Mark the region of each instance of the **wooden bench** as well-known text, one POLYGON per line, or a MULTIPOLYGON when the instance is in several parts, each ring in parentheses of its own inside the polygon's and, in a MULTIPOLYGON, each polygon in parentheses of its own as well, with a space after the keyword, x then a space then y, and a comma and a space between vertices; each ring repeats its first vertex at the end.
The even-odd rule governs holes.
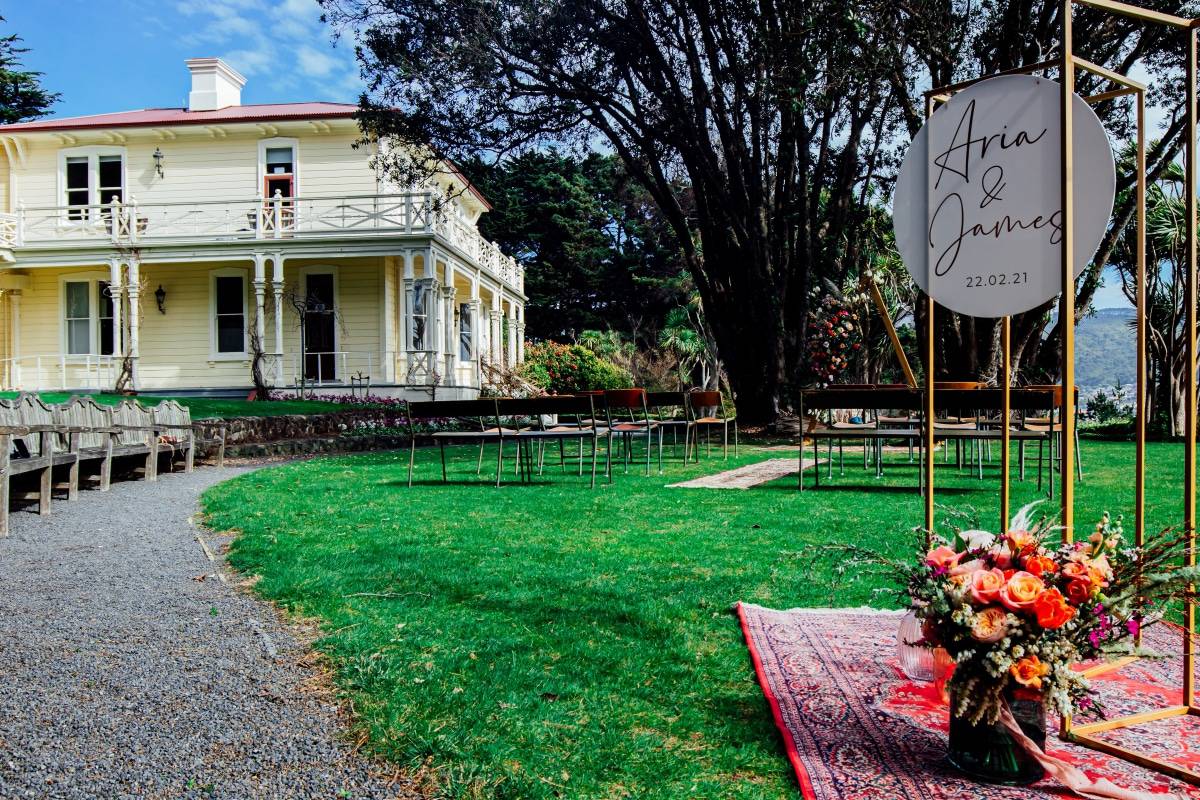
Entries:
POLYGON ((216 452, 216 465, 223 468, 226 439, 226 425, 222 422, 193 422, 188 408, 173 400, 164 400, 152 409, 154 424, 160 428, 160 439, 172 444, 178 452, 183 454, 185 461, 185 472, 193 472, 195 453, 198 446, 216 452))
MULTIPOLYGON (((159 441, 159 427, 155 425, 153 411, 127 398, 112 409, 112 427, 118 429, 116 446, 114 450, 114 457, 135 457, 143 460, 142 469, 144 478, 148 481, 157 481, 157 468, 158 456, 161 449, 159 441)), ((165 449, 169 452, 173 452, 173 448, 168 444, 165 449)))
MULTIPOLYGON (((111 486, 113 459, 119 457, 146 455, 147 450, 144 441, 131 445, 123 443, 121 439, 122 430, 113 425, 113 407, 100 405, 90 397, 72 396, 67 402, 53 407, 55 422, 66 427, 80 429, 76 450, 80 474, 84 464, 98 463, 99 491, 108 491, 111 486)), ((82 474, 76 482, 82 482, 82 474)))

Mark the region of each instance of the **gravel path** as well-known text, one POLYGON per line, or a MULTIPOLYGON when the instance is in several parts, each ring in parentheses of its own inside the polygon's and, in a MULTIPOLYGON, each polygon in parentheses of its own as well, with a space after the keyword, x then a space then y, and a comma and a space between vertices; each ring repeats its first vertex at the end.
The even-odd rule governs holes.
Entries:
POLYGON ((14 511, 11 537, 0 540, 0 798, 370 798, 416 798, 410 785, 388 782, 374 766, 352 755, 340 735, 337 707, 306 657, 308 650, 278 622, 271 608, 222 582, 220 560, 209 561, 188 520, 203 489, 246 469, 202 467, 191 474, 162 475, 157 483, 117 482, 108 494, 85 490, 77 502, 55 501, 50 518, 14 511))

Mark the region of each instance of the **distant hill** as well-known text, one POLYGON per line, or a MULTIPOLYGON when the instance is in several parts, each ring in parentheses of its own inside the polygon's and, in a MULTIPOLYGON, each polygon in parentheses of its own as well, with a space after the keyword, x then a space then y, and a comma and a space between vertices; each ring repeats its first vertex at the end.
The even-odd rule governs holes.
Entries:
POLYGON ((1135 382, 1136 360, 1136 335, 1131 323, 1135 317, 1134 309, 1109 308, 1100 310, 1079 322, 1075 339, 1076 359, 1076 383, 1085 395, 1093 390, 1119 384, 1133 386, 1135 382))

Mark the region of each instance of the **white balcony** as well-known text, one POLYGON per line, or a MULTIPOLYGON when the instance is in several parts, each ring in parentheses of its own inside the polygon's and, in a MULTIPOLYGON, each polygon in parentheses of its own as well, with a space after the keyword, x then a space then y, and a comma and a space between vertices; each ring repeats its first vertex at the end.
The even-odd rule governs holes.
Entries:
POLYGON ((177 243, 318 239, 361 239, 410 236, 429 237, 458 250, 465 258, 519 292, 524 292, 522 268, 471 225, 453 215, 442 213, 437 192, 424 191, 398 194, 331 197, 305 197, 141 204, 135 201, 89 206, 22 207, 15 213, 0 213, 0 246, 11 250, 95 245, 132 246, 177 243))

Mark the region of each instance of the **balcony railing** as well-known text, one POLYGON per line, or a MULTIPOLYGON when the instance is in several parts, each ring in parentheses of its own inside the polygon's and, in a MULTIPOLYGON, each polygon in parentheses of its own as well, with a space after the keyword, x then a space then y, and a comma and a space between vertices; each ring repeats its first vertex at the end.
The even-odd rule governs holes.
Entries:
POLYGON ((425 191, 388 195, 369 195, 334 197, 276 197, 259 199, 144 204, 135 201, 85 206, 22 207, 14 214, 0 214, 0 247, 22 247, 71 243, 103 243, 130 246, 145 243, 204 240, 209 241, 265 240, 335 237, 358 238, 378 236, 413 235, 435 236, 458 249, 473 262, 510 285, 523 290, 522 267, 463 220, 441 211, 437 192, 425 191))

